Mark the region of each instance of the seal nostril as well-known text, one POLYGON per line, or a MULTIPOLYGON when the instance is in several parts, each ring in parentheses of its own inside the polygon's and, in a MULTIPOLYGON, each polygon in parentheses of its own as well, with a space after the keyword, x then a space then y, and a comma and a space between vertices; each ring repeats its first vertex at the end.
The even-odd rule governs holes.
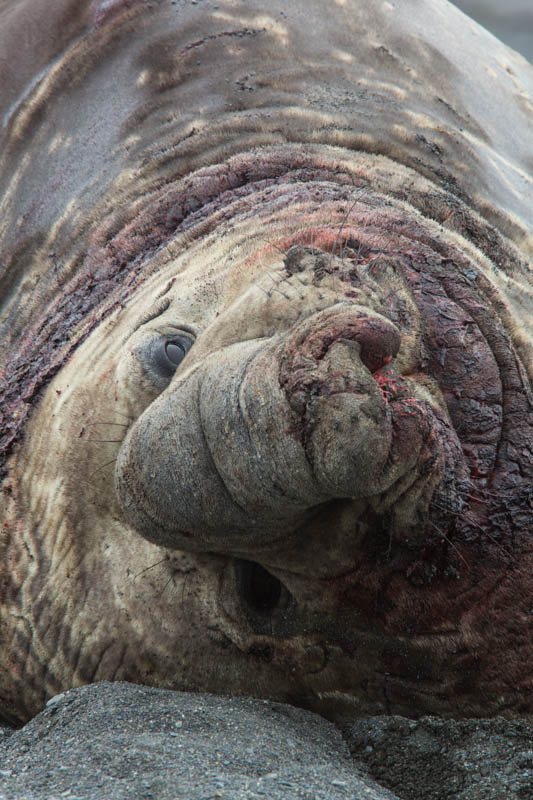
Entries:
POLYGON ((287 592, 279 580, 256 562, 238 561, 236 565, 236 575, 237 587, 242 598, 249 608, 258 614, 266 614, 271 612, 279 606, 284 596, 287 592))
POLYGON ((361 360, 372 374, 387 364, 397 355, 400 345, 400 333, 393 324, 386 320, 374 317, 358 320, 359 328, 355 337, 361 348, 361 360))

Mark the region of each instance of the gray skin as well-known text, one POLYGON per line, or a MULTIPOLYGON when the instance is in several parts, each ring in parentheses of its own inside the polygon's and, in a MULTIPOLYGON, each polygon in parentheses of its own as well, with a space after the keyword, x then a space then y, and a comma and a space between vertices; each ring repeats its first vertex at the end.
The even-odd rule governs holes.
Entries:
POLYGON ((533 504, 532 333, 532 70, 529 64, 443 0, 363 1, 231 2, 46 2, 0 2, 0 47, 5 56, 0 91, 3 126, 0 144, 1 222, 2 465, 0 711, 7 720, 27 720, 57 691, 96 680, 124 680, 187 690, 249 694, 300 703, 330 716, 376 713, 471 715, 533 713, 531 612, 533 504))

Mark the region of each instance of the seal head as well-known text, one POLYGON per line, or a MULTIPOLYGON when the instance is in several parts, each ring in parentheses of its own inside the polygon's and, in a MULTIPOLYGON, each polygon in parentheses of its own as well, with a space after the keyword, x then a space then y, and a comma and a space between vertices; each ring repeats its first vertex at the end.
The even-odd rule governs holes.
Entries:
POLYGON ((9 720, 27 720, 55 693, 91 680, 124 680, 185 690, 251 694, 299 703, 331 715, 379 713, 456 715, 532 714, 531 590, 533 512, 531 210, 532 68, 445 3, 298 0, 233 3, 57 0, 44 12, 33 0, 0 5, 0 31, 11 79, 0 83, 1 273, 0 506, 0 710, 9 720))

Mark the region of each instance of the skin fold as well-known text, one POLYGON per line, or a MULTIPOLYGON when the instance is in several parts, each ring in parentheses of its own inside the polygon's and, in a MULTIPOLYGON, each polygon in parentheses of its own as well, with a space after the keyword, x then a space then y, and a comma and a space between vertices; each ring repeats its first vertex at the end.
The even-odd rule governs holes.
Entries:
POLYGON ((98 680, 123 680, 184 690, 245 694, 294 702, 336 719, 369 713, 530 716, 533 673, 531 622, 533 432, 531 147, 533 73, 530 65, 443 0, 387 2, 256 2, 19 2, 0 4, 0 47, 6 47, 6 76, 0 81, 1 299, 0 714, 9 721, 26 721, 60 690, 98 680))

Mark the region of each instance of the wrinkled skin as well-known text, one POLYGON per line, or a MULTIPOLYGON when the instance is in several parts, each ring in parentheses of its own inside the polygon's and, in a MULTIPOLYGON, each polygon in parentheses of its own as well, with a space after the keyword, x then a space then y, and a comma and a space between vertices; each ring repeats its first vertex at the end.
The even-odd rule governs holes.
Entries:
POLYGON ((57 691, 94 680, 126 680, 181 689, 250 694, 297 702, 335 718, 366 713, 473 715, 532 715, 533 652, 531 643, 533 423, 532 404, 531 164, 526 141, 531 122, 532 68, 501 44, 487 50, 468 36, 489 37, 441 0, 421 12, 417 4, 335 3, 271 3, 266 14, 259 4, 123 3, 64 3, 53 3, 52 29, 39 29, 39 4, 22 2, 0 15, 13 46, 10 81, 2 82, 6 120, 2 161, 4 211, 1 338, 6 356, 3 374, 0 711, 7 720, 27 720, 57 691), (31 74, 21 31, 26 31, 36 70, 31 74), (429 22, 437 12, 441 20, 438 43, 429 22))

